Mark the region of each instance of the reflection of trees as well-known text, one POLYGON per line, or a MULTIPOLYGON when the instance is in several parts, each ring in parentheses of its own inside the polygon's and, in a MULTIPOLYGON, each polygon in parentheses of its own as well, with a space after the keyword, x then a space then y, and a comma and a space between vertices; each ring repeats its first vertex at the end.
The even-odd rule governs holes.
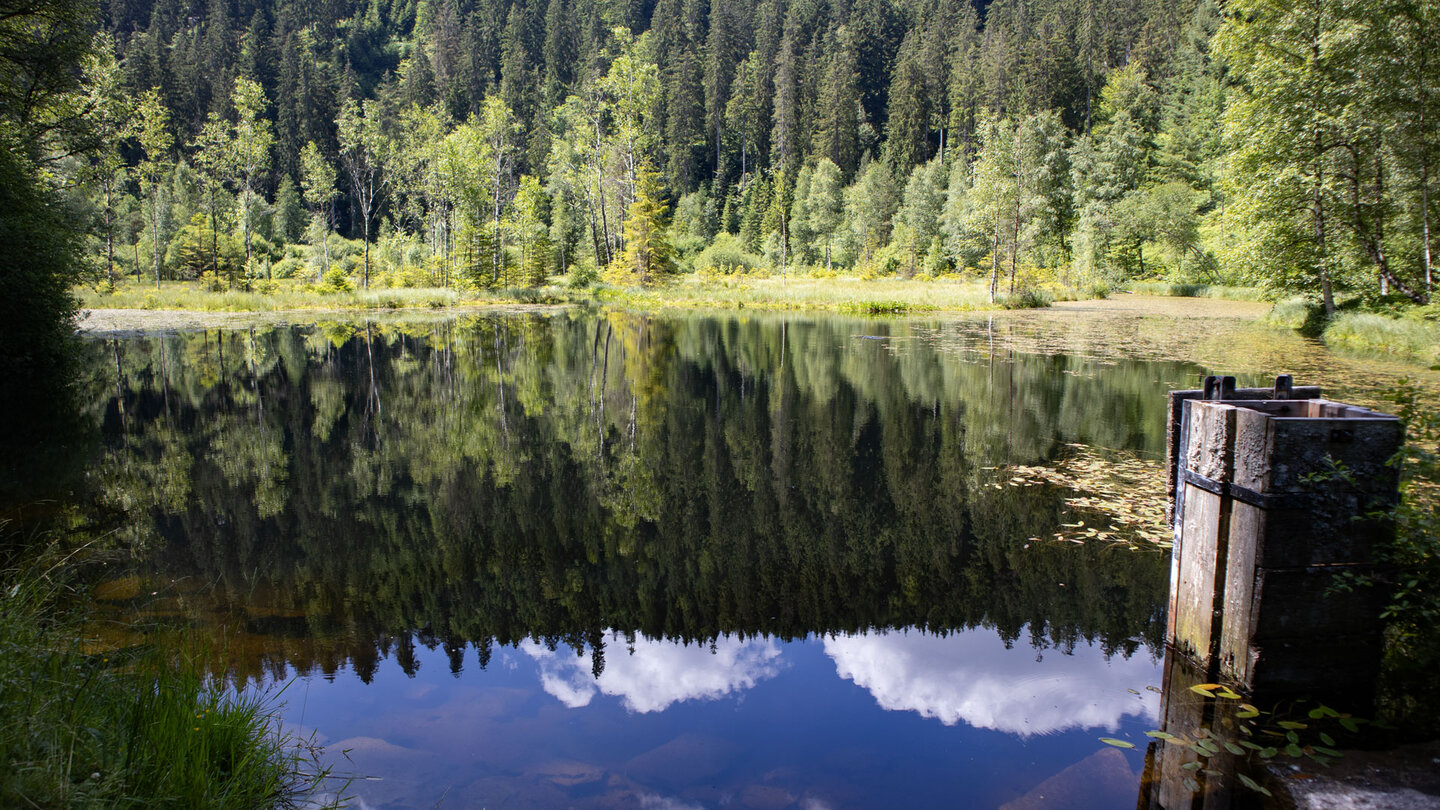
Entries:
POLYGON ((909 327, 857 321, 657 320, 624 313, 482 317, 415 328, 336 325, 266 332, 197 334, 119 344, 123 398, 113 377, 95 387, 105 413, 106 454, 92 474, 102 505, 127 509, 153 575, 215 585, 182 600, 188 616, 224 623, 243 675, 284 660, 330 672, 346 662, 366 678, 383 655, 414 667, 414 643, 444 647, 457 668, 469 641, 486 664, 492 646, 529 638, 595 650, 594 667, 603 667, 603 631, 687 640, 710 640, 726 632, 780 637, 913 625, 937 632, 984 624, 1011 642, 1029 628, 1031 643, 1069 645, 1084 637, 1124 652, 1156 640, 1164 562, 1116 548, 1025 543, 1054 529, 1063 493, 1042 487, 993 489, 989 467, 1042 461, 1075 438, 1150 451, 1164 411, 1151 368, 1118 366, 1102 370, 1061 357, 1008 356, 966 363, 915 344, 856 339, 855 333, 909 327), (1076 364, 1091 376, 1060 373, 1076 364))

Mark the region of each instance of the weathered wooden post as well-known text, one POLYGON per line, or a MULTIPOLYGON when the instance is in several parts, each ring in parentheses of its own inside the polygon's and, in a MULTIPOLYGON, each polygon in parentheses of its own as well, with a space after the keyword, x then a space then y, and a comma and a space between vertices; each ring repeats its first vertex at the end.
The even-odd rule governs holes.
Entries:
POLYGON ((1175 528, 1167 641, 1211 676, 1265 697, 1309 695, 1321 699, 1340 698, 1345 706, 1364 712, 1372 702, 1380 658, 1382 593, 1375 587, 1336 592, 1336 576, 1346 571, 1364 574, 1375 566, 1373 550, 1393 529, 1383 515, 1398 501, 1398 474, 1387 462, 1401 445, 1403 429, 1396 417, 1319 398, 1319 389, 1293 388, 1288 377, 1279 378, 1274 389, 1235 390, 1233 378, 1208 377, 1201 391, 1172 392, 1173 524, 1175 528))
MULTIPOLYGON (((1397 502, 1398 472, 1386 463, 1402 443, 1402 429, 1396 417, 1321 399, 1319 388, 1293 386, 1289 377, 1278 377, 1274 389, 1236 389, 1233 378, 1206 377, 1201 390, 1171 392, 1169 452, 1174 541, 1160 729, 1185 740, 1235 740, 1239 702, 1205 699, 1191 688, 1220 680, 1248 693, 1256 703, 1303 695, 1327 701, 1341 710, 1365 713, 1372 703, 1380 658, 1382 593, 1374 587, 1334 593, 1337 573, 1364 573, 1375 565, 1374 549, 1393 530, 1383 515, 1397 502)), ((1217 744, 1203 757, 1193 746, 1155 743, 1148 747, 1139 805, 1142 810, 1226 810, 1247 804, 1236 790, 1232 752, 1217 744)))

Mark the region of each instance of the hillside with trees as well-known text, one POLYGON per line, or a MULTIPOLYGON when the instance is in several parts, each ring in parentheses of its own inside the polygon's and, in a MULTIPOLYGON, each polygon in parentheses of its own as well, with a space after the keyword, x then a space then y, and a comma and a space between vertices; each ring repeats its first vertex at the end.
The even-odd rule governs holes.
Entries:
POLYGON ((1422 0, 1295 4, 1242 0, 1221 11, 1215 0, 998 0, 974 4, 936 0, 336 0, 302 4, 279 0, 116 0, 107 5, 86 80, 102 147, 72 172, 87 191, 100 277, 206 279, 217 288, 293 277, 342 286, 534 286, 557 274, 647 282, 684 269, 724 274, 752 270, 987 278, 992 295, 1048 281, 1082 289, 1144 278, 1252 284, 1311 295, 1331 313, 1342 293, 1428 303, 1432 282, 1440 11, 1422 0))

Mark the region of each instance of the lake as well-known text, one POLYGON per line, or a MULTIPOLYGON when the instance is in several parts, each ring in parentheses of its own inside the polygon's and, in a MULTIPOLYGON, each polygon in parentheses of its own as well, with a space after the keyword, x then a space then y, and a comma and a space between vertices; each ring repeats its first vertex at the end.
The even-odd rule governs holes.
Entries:
POLYGON ((1144 764, 1144 732, 1157 727, 1169 561, 1154 519, 1162 493, 1165 393, 1211 373, 1236 373, 1248 385, 1285 371, 1344 400, 1372 405, 1405 367, 1334 357, 1315 344, 1255 322, 1255 304, 1122 300, 1035 312, 894 320, 742 313, 662 315, 578 308, 136 333, 122 329, 92 331, 86 399, 93 428, 75 512, 115 553, 97 595, 100 642, 181 644, 237 688, 271 690, 289 731, 322 742, 339 790, 364 807, 872 808, 877 807, 1134 807, 1144 764), (1110 748, 1099 737, 1133 739, 1137 750, 1110 748))

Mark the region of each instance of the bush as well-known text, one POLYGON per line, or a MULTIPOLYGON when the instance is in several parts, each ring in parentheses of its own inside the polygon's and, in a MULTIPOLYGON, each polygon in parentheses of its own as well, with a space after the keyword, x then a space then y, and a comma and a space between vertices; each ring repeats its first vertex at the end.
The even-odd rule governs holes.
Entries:
POLYGON ((763 266, 763 260, 759 256, 745 251, 743 245, 737 236, 727 233, 722 233, 717 235, 714 241, 697 255, 690 265, 700 273, 712 275, 725 275, 751 272, 763 266))
POLYGON ((840 311, 852 314, 873 315, 895 315, 904 314, 910 310, 911 306, 903 301, 889 300, 885 301, 843 302, 839 307, 840 311))
POLYGON ((1054 302, 1050 295, 1040 290, 1032 289, 1025 289, 1012 294, 997 295, 996 303, 1005 309, 1027 309, 1048 307, 1054 302))
POLYGON ((600 281, 600 274, 597 269, 589 265, 571 265, 567 272, 567 286, 572 289, 583 289, 592 286, 600 281))
POLYGON ((301 258, 288 256, 271 266, 271 277, 277 279, 289 279, 308 274, 312 271, 308 264, 301 258))
POLYGON ((345 271, 338 267, 334 267, 324 275, 320 289, 324 292, 350 292, 355 289, 354 284, 345 271))

